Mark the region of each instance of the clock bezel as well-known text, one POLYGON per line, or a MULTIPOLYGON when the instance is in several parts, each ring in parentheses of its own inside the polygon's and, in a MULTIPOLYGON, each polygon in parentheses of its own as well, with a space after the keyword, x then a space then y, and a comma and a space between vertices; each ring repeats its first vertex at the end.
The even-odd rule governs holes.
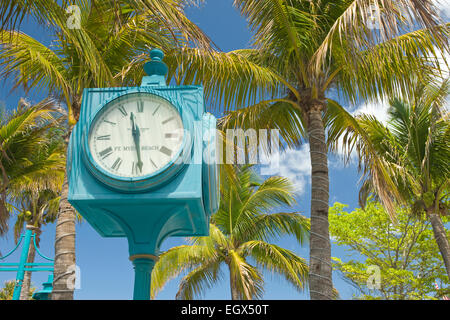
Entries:
POLYGON ((144 192, 161 186, 170 181, 189 161, 192 155, 193 115, 188 107, 183 108, 182 104, 179 100, 163 91, 157 91, 152 88, 137 88, 129 89, 125 92, 121 92, 112 96, 101 103, 98 108, 87 120, 87 134, 83 136, 83 159, 90 173, 99 181, 105 185, 115 190, 130 193, 144 192), (172 159, 163 167, 150 174, 138 177, 125 177, 116 175, 104 169, 93 159, 89 145, 89 139, 93 125, 103 113, 108 106, 116 100, 134 94, 152 95, 167 101, 170 105, 176 109, 179 114, 182 121, 184 131, 183 140, 179 149, 172 159))

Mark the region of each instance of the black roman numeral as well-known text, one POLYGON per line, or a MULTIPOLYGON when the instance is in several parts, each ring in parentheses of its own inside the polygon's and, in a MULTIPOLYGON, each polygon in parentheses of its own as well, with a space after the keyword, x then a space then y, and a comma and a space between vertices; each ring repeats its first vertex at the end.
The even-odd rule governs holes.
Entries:
POLYGON ((122 163, 122 159, 120 157, 116 159, 112 166, 112 169, 117 171, 122 163))
POLYGON ((106 158, 113 153, 113 151, 111 147, 109 147, 105 149, 99 153, 100 157, 102 157, 102 160, 106 158))
POLYGON ((112 135, 104 135, 102 136, 98 136, 97 135, 96 140, 110 140, 111 136, 112 135))
POLYGON ((108 120, 104 119, 103 121, 112 125, 116 125, 117 124, 108 120))
POLYGON ((162 105, 158 105, 154 111, 153 111, 152 115, 154 116, 160 107, 162 105))
POLYGON ((164 146, 163 146, 158 150, 162 153, 165 154, 170 157, 172 154, 172 150, 164 146))
POLYGON ((137 109, 140 114, 141 112, 142 114, 144 105, 143 101, 139 100, 138 102, 137 100, 137 109))
POLYGON ((167 119, 162 122, 162 124, 165 124, 174 119, 175 119, 175 117, 171 117, 167 119))
POLYGON ((132 166, 132 172, 133 176, 135 174, 142 173, 142 165, 140 168, 135 161, 134 163, 133 161, 132 166))
POLYGON ((157 167, 153 160, 150 158, 150 161, 152 165, 156 168, 157 168, 157 167))
POLYGON ((177 138, 179 137, 178 133, 166 133, 165 136, 165 138, 177 138))
POLYGON ((119 111, 125 116, 127 116, 127 112, 124 108, 123 105, 120 105, 118 108, 119 111))

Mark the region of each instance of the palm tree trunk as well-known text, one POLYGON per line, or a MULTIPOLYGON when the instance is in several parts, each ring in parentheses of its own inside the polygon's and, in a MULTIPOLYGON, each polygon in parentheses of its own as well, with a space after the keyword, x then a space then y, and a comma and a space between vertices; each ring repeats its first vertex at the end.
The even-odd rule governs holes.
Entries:
POLYGON ((322 117, 322 111, 325 107, 319 103, 311 107, 308 112, 308 132, 310 147, 311 171, 311 212, 310 245, 310 257, 309 278, 310 300, 321 300, 332 299, 333 295, 332 273, 331 260, 331 248, 329 234, 328 210, 329 192, 328 161, 324 127, 322 117))
MULTIPOLYGON (((31 284, 31 280, 32 272, 30 271, 25 271, 24 276, 23 282, 22 283, 22 287, 20 295, 19 300, 29 300, 29 295, 31 284)), ((27 263, 33 263, 35 259, 35 253, 36 253, 33 240, 31 241, 29 245, 29 249, 27 259, 27 263)), ((35 237, 38 236, 37 232, 37 228, 31 225, 27 225, 27 229, 32 229, 35 235, 35 237)))
POLYGON ((230 270, 230 282, 231 296, 232 300, 240 300, 239 295, 238 289, 236 287, 235 281, 233 276, 232 275, 231 268, 229 268, 230 270))
POLYGON ((429 216, 433 230, 434 235, 436 242, 438 246, 444 262, 446 268, 448 279, 450 279, 450 248, 449 243, 447 238, 447 234, 442 221, 438 213, 430 213, 429 216))
POLYGON ((75 211, 68 201, 68 186, 67 175, 66 175, 63 183, 59 210, 57 218, 55 242, 54 282, 53 280, 52 300, 73 300, 74 283, 75 257, 75 220, 76 216, 75 211))

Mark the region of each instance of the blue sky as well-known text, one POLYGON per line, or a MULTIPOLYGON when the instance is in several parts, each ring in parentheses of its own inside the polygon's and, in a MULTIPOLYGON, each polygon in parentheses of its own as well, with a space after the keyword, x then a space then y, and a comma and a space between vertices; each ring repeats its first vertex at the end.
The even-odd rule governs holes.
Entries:
MULTIPOLYGON (((75 299, 131 299, 133 291, 133 269, 128 257, 128 246, 125 238, 101 238, 86 221, 77 225, 76 251, 77 263, 81 272, 81 288, 75 291, 75 299)), ((249 46, 251 34, 247 28, 246 22, 232 6, 232 0, 210 0, 199 8, 187 8, 188 17, 206 32, 222 51, 229 51, 249 46)), ((292 179, 298 187, 297 205, 290 210, 309 216, 310 184, 308 145, 304 145, 298 150, 292 150, 281 157, 280 173, 292 179)), ((331 155, 330 160, 330 205, 336 201, 347 204, 350 211, 357 206, 358 196, 358 174, 355 165, 344 167, 339 159, 331 155)), ((299 293, 288 283, 279 277, 265 274, 266 283, 264 299, 309 299, 307 291, 299 293)), ((205 292, 204 299, 231 299, 227 273, 225 269, 223 280, 217 286, 205 292)), ((0 100, 10 108, 15 107, 19 98, 24 95, 19 89, 11 94, 9 81, 0 83, 0 100)), ((41 250, 43 254, 50 257, 54 257, 54 225, 43 227, 41 250)), ((307 246, 301 248, 292 238, 286 237, 276 241, 277 244, 292 250, 307 259, 309 250, 307 246)), ((344 299, 350 299, 355 291, 335 273, 334 284, 344 299)), ((171 281, 156 299, 174 299, 180 278, 171 281)), ((49 40, 45 30, 31 27, 31 23, 26 23, 24 31, 36 37, 48 45, 49 40)), ((0 253, 5 254, 14 247, 13 234, 9 233, 7 237, 0 239, 0 253)), ((39 289, 48 276, 47 272, 35 272, 31 281, 39 289)), ((161 249, 165 250, 176 245, 183 244, 182 239, 172 238, 165 241, 161 249)), ((0 285, 7 280, 14 279, 15 274, 10 272, 0 272, 0 285)), ((333 246, 331 255, 343 258, 346 254, 342 248, 333 246)), ((28 97, 31 101, 36 102, 45 97, 37 91, 33 91, 28 97)), ((10 257, 6 262, 15 262, 19 260, 19 252, 10 257)), ((366 105, 362 107, 369 110, 375 106, 366 105)))

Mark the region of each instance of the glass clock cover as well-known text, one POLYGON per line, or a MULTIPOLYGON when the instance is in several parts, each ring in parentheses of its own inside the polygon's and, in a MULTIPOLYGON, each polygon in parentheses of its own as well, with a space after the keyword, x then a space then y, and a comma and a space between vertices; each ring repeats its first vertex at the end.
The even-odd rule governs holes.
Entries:
POLYGON ((104 106, 91 125, 89 132, 88 145, 92 159, 102 170, 115 176, 126 178, 137 178, 148 176, 163 168, 178 155, 182 146, 184 131, 182 119, 178 111, 168 100, 152 94, 144 93, 131 93, 115 99, 104 106))

